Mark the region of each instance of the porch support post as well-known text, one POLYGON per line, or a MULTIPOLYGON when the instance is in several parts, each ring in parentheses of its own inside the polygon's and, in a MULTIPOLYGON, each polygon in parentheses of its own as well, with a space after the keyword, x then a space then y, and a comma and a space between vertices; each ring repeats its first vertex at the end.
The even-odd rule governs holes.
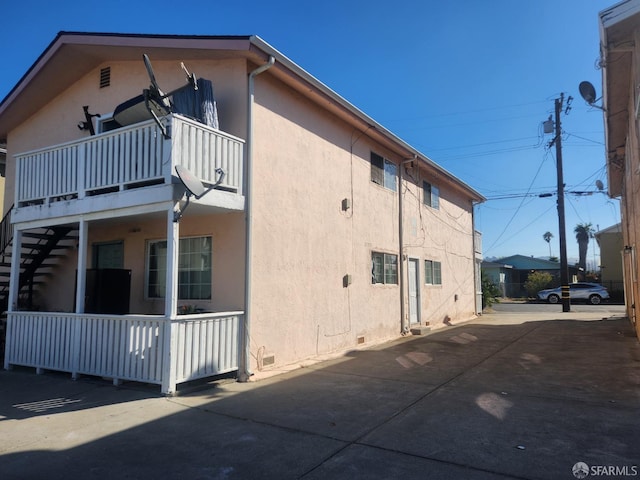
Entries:
POLYGON ((87 255, 88 247, 88 223, 84 220, 79 221, 79 236, 77 254, 77 284, 75 304, 75 313, 84 313, 85 306, 86 284, 87 255))
MULTIPOLYGON (((78 226, 78 237, 77 260, 75 313, 80 314, 85 313, 86 278, 88 243, 88 221, 81 219, 78 226)), ((77 380, 79 376, 80 364, 81 319, 76 317, 73 325, 72 340, 72 362, 73 368, 71 375, 73 380, 77 380)))
POLYGON ((179 232, 179 222, 175 220, 174 209, 169 209, 167 216, 166 286, 165 299, 165 320, 163 354, 162 379, 162 383, 161 390, 163 394, 171 395, 175 392, 176 386, 176 370, 177 366, 176 357, 177 356, 176 333, 173 323, 177 316, 178 278, 179 232))
POLYGON ((15 228, 13 233, 11 266, 10 271, 10 280, 7 309, 8 310, 6 330, 5 348, 4 369, 8 370, 11 369, 10 361, 10 357, 12 353, 14 341, 12 337, 12 325, 13 319, 11 313, 18 309, 18 302, 21 255, 21 248, 23 233, 21 229, 15 228))
POLYGON ((16 311, 18 308, 19 284, 20 280, 21 260, 21 254, 23 231, 15 226, 12 243, 12 252, 10 276, 10 285, 7 308, 9 312, 16 311))

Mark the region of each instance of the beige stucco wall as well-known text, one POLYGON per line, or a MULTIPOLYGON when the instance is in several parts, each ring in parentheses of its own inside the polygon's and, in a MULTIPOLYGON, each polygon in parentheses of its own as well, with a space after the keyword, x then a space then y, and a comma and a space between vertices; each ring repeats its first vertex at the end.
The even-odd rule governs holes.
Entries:
MULTIPOLYGON (((256 89, 254 217, 254 296, 252 327, 252 357, 257 358, 274 355, 276 364, 286 364, 303 358, 356 346, 361 336, 367 344, 398 336, 401 330, 399 285, 371 284, 371 251, 397 254, 399 250, 399 206, 398 193, 371 182, 370 154, 372 150, 396 162, 403 160, 399 155, 371 142, 369 138, 266 77, 260 77, 256 89), (340 207, 344 198, 351 199, 351 208, 345 212, 340 207), (342 277, 347 274, 352 275, 353 283, 345 289, 342 277)), ((404 183, 405 255, 420 259, 421 321, 435 326, 470 318, 475 315, 471 203, 436 176, 415 170, 415 183, 409 180, 404 183), (442 262, 443 286, 424 286, 424 263, 426 259, 442 262), (422 178, 440 187, 440 209, 435 210, 422 205, 422 178)))
MULTIPOLYGON (((639 94, 636 88, 640 81, 640 27, 634 32, 633 52, 630 73, 630 84, 628 95, 629 100, 628 107, 629 117, 627 136, 627 142, 625 146, 625 159, 623 185, 623 191, 621 201, 621 219, 623 234, 623 244, 633 248, 626 250, 623 259, 625 275, 625 300, 628 316, 636 321, 636 328, 637 334, 640 338, 640 324, 637 320, 637 313, 635 305, 640 297, 640 285, 638 281, 640 269, 640 256, 638 252, 640 245, 640 196, 638 192, 640 188, 640 183, 637 173, 640 168, 640 120, 635 114, 639 94)), ((615 145, 608 145, 609 149, 615 148, 615 145)))

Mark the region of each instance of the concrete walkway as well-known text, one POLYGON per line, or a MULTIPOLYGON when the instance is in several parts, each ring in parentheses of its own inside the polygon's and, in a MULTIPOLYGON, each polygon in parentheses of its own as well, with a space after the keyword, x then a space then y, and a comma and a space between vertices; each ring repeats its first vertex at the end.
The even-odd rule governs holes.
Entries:
POLYGON ((117 388, 101 380, 85 378, 73 382, 66 374, 36 375, 32 368, 0 372, 0 479, 297 479, 573 479, 572 467, 582 461, 589 467, 590 478, 606 471, 597 478, 640 477, 640 347, 627 319, 615 316, 615 310, 593 308, 588 313, 492 314, 466 324, 442 329, 423 337, 410 337, 244 385, 227 380, 210 384, 208 388, 170 398, 161 397, 156 388, 132 384, 117 388))

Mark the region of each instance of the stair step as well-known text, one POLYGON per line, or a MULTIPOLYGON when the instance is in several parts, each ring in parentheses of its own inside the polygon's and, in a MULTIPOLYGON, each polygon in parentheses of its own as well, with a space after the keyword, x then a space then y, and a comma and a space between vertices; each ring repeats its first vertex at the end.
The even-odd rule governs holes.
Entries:
MULTIPOLYGON (((51 233, 31 232, 24 232, 23 237, 31 238, 34 239, 47 240, 55 234, 51 233)), ((75 240, 79 239, 79 235, 68 234, 61 238, 64 239, 75 240)))
MULTIPOLYGON (((34 258, 39 256, 39 254, 24 253, 20 256, 24 259, 29 259, 34 258)), ((53 258, 64 258, 67 256, 60 254, 48 254, 46 259, 53 258)))

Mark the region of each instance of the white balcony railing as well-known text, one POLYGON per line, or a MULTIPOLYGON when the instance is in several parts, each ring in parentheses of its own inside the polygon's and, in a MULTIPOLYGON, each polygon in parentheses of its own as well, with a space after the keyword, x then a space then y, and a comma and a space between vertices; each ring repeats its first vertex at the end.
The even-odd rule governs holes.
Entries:
POLYGON ((170 115, 163 120, 167 122, 170 138, 165 138, 156 123, 152 120, 87 138, 22 154, 16 156, 16 175, 15 204, 17 208, 30 205, 46 204, 61 200, 81 199, 85 197, 159 184, 170 184, 175 165, 182 165, 189 169, 195 176, 208 183, 215 184, 220 178, 220 168, 224 173, 222 188, 243 195, 243 140, 207 126, 178 115, 170 115))
POLYGON ((179 316, 174 320, 152 315, 127 315, 123 316, 45 312, 8 312, 5 367, 16 365, 68 372, 74 375, 83 374, 112 378, 116 382, 127 380, 161 385, 164 393, 173 393, 178 383, 235 371, 238 367, 238 344, 243 312, 226 312, 179 316))

